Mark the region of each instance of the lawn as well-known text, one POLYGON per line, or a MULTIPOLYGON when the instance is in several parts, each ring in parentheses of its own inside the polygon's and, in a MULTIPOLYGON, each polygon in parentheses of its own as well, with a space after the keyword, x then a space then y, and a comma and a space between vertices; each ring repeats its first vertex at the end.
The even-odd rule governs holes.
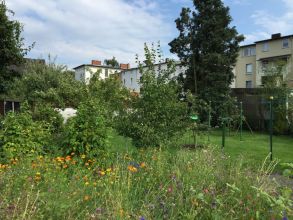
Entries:
MULTIPOLYGON (((262 163, 269 154, 270 145, 269 144, 269 135, 267 134, 254 132, 253 134, 245 130, 242 134, 242 141, 240 141, 240 134, 232 131, 230 133, 226 132, 224 152, 236 160, 240 157, 251 162, 262 163)), ((277 159, 280 163, 289 162, 293 163, 293 137, 289 136, 273 136, 273 159, 277 159)), ((136 150, 134 146, 131 143, 131 139, 120 136, 115 133, 112 133, 111 146, 112 151, 116 151, 123 152, 136 150)), ((206 134, 197 136, 198 144, 209 144, 220 147, 222 146, 222 130, 213 130, 210 135, 210 141, 208 141, 208 137, 206 134)), ((177 145, 193 144, 193 137, 192 133, 186 133, 183 138, 177 138, 177 145)))

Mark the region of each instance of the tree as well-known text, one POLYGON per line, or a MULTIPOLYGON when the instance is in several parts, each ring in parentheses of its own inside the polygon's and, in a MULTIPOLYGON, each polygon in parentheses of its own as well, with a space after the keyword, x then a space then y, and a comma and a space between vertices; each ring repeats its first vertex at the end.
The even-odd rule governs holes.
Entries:
POLYGON ((115 57, 111 58, 113 59, 105 59, 104 61, 105 65, 110 66, 116 68, 120 67, 119 66, 119 64, 115 57))
POLYGON ((34 104, 35 105, 39 103, 43 104, 50 105, 55 108, 72 107, 77 107, 85 94, 85 84, 79 81, 75 80, 71 72, 67 70, 66 66, 57 65, 53 62, 51 62, 47 65, 40 63, 33 63, 26 65, 21 77, 15 80, 9 92, 9 96, 15 98, 22 100, 26 100, 30 105, 34 104))
POLYGON ((179 18, 175 21, 179 32, 179 36, 169 43, 171 48, 171 52, 177 54, 183 64, 189 67, 184 80, 184 86, 185 90, 190 90, 199 97, 207 101, 212 101, 214 109, 217 115, 222 115, 225 111, 221 103, 224 103, 229 96, 230 90, 230 85, 234 76, 232 71, 237 59, 239 48, 239 43, 245 38, 241 35, 238 35, 236 28, 230 26, 232 19, 229 13, 229 8, 224 6, 222 0, 193 0, 195 11, 188 8, 183 8, 179 18))
POLYGON ((275 62, 271 62, 267 67, 263 69, 264 73, 263 79, 263 86, 262 95, 265 100, 269 100, 269 97, 273 97, 273 103, 274 125, 273 129, 275 133, 279 134, 283 134, 289 132, 289 126, 292 126, 293 121, 292 112, 292 107, 293 103, 292 102, 291 91, 288 87, 283 77, 286 71, 287 67, 287 63, 284 61, 277 61, 275 62))
POLYGON ((175 69, 174 63, 170 61, 164 70, 159 68, 159 73, 155 69, 155 59, 161 56, 156 54, 153 48, 150 49, 145 45, 145 55, 146 59, 144 64, 140 64, 139 69, 142 76, 140 80, 141 92, 139 96, 134 96, 131 105, 125 115, 120 118, 121 125, 118 131, 127 136, 132 138, 135 146, 140 147, 154 147, 159 146, 177 137, 177 135, 185 131, 187 115, 187 103, 179 100, 178 93, 180 87, 175 79, 171 79, 171 75, 174 73, 175 69))
POLYGON ((14 16, 14 12, 8 9, 7 8, 4 1, 0 1, 0 94, 7 92, 9 86, 15 77, 19 77, 20 75, 18 71, 14 70, 13 66, 23 64, 23 58, 32 47, 33 45, 27 48, 24 47, 24 39, 20 36, 23 29, 22 25, 17 21, 11 20, 7 14, 9 13, 14 16))

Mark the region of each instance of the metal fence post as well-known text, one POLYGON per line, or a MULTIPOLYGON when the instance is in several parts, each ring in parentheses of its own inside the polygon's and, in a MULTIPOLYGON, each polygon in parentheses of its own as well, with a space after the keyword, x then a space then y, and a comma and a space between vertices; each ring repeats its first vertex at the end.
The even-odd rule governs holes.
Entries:
POLYGON ((240 102, 240 141, 242 141, 242 136, 243 122, 243 104, 244 103, 240 102))
POLYGON ((273 149, 272 151, 273 147, 273 101, 274 97, 272 95, 270 98, 270 159, 272 162, 273 158, 273 149))

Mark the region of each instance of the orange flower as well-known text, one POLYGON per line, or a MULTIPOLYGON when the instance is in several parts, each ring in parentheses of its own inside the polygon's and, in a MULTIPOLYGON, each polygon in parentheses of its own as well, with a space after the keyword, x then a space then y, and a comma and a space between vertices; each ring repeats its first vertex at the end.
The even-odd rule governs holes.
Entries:
POLYGON ((65 160, 68 161, 72 160, 71 159, 71 156, 66 156, 65 160))
POLYGON ((63 166, 64 169, 68 168, 68 166, 69 165, 65 164, 63 166))
POLYGON ((141 162, 143 163, 140 163, 140 167, 143 168, 146 166, 145 162, 141 162))

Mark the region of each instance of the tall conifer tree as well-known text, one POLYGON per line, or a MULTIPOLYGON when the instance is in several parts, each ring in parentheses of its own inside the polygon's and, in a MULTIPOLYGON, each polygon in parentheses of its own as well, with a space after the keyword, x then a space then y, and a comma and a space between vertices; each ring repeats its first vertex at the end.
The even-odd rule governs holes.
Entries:
MULTIPOLYGON (((234 76, 232 71, 237 59, 239 48, 239 43, 245 38, 237 33, 236 28, 231 26, 232 18, 229 13, 229 8, 225 6, 221 0, 193 0, 194 9, 187 8, 183 8, 179 18, 175 20, 179 34, 173 41, 169 43, 171 48, 171 52, 176 54, 184 64, 188 66, 186 73, 186 77, 184 81, 185 88, 190 90, 201 98, 207 101, 224 102, 229 98, 230 86, 234 76)), ((214 104, 216 112, 220 114, 221 109, 219 104, 214 104)))

